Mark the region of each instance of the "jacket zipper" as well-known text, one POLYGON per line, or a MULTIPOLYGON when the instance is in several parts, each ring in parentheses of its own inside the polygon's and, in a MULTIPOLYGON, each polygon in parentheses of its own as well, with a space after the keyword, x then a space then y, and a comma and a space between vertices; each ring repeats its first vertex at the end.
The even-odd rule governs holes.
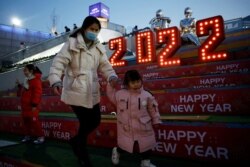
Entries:
POLYGON ((141 100, 142 99, 138 98, 138 107, 139 111, 141 107, 141 100))
POLYGON ((129 100, 127 98, 126 107, 128 111, 128 102, 129 100))

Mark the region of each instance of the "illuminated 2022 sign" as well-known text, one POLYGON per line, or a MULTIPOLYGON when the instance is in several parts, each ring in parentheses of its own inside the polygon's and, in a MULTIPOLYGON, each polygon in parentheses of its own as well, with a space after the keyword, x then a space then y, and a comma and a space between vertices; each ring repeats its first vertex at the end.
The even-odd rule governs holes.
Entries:
MULTIPOLYGON (((173 58, 173 56, 176 52, 181 46, 181 40, 180 33, 177 27, 171 27, 169 28, 161 29, 156 31, 156 40, 154 34, 151 30, 137 33, 135 37, 136 47, 136 60, 138 64, 142 64, 152 62, 158 62, 159 66, 165 67, 170 66, 178 66, 181 62, 181 58, 173 58), (156 51, 155 43, 161 44, 164 46, 156 56, 156 51)), ((198 49, 198 57, 200 57, 201 61, 211 61, 224 59, 227 57, 227 53, 225 51, 217 52, 214 51, 221 42, 225 39, 224 26, 224 22, 222 16, 213 17, 197 21, 196 26, 197 37, 209 36, 206 39, 198 49)), ((126 52, 127 48, 126 43, 126 39, 123 37, 118 37, 109 41, 109 49, 114 51, 110 58, 110 61, 113 66, 123 66, 127 65, 126 60, 122 60, 122 58, 126 52)))

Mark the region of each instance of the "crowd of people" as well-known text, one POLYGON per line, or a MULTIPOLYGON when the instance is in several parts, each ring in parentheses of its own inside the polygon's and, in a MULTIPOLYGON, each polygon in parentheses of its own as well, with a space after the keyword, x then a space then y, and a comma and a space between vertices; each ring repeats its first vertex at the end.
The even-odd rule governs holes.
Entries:
MULTIPOLYGON (((73 31, 67 26, 64 27, 65 31, 64 33, 67 33, 73 31)), ((73 29, 74 30, 78 29, 78 27, 74 22, 72 30, 73 29)), ((56 36, 58 36, 59 35, 57 31, 55 31, 54 34, 56 36)))

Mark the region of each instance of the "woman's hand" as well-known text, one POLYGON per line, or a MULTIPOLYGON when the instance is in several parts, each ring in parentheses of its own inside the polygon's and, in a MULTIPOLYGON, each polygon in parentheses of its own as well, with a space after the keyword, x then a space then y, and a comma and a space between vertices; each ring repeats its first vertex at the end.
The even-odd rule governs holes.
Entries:
POLYGON ((62 92, 62 88, 60 86, 56 86, 54 87, 53 88, 54 94, 60 96, 62 92))
POLYGON ((118 78, 117 77, 113 77, 109 80, 109 84, 110 84, 112 88, 115 88, 118 82, 118 78))

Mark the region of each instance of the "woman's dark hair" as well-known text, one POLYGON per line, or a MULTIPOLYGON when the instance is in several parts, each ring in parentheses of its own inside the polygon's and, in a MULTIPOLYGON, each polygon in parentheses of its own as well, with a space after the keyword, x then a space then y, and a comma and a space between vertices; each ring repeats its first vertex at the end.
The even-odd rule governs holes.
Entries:
POLYGON ((91 27, 91 25, 96 23, 98 26, 100 30, 101 28, 101 24, 100 22, 96 17, 92 16, 87 16, 84 20, 82 25, 81 28, 78 29, 71 34, 70 37, 75 37, 78 35, 76 34, 80 32, 83 33, 90 25, 91 27))
POLYGON ((123 85, 127 87, 128 86, 130 81, 136 81, 141 80, 142 82, 142 77, 141 76, 137 70, 128 70, 125 74, 124 78, 123 85))
POLYGON ((41 70, 36 66, 32 64, 28 64, 24 67, 26 68, 30 71, 33 71, 33 74, 42 74, 41 70))

